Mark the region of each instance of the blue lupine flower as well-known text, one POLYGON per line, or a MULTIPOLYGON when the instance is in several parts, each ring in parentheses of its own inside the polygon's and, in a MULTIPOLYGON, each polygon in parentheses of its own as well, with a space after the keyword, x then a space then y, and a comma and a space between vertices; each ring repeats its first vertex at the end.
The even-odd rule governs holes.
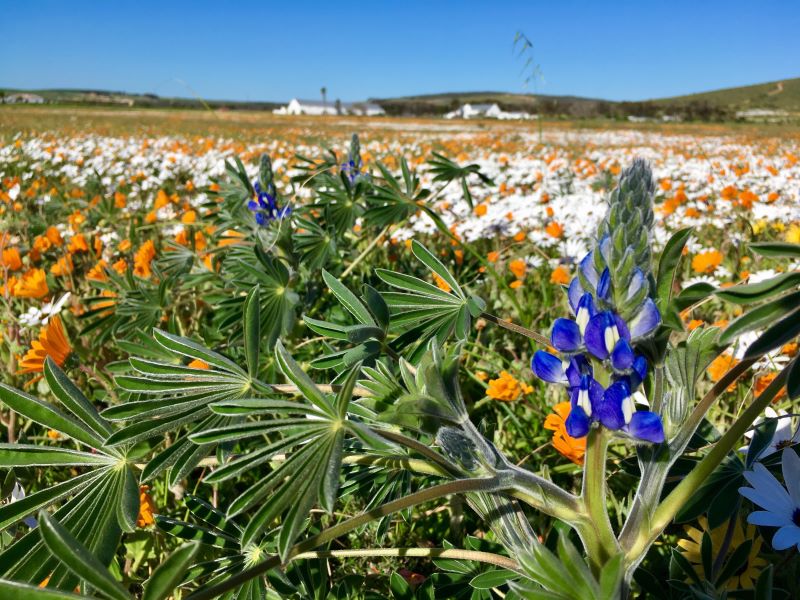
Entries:
POLYGON ((259 181, 255 181, 254 186, 256 194, 256 198, 248 202, 248 209, 253 212, 257 223, 261 226, 267 226, 271 221, 280 220, 291 214, 291 207, 287 206, 279 208, 276 202, 276 192, 274 187, 271 182, 267 187, 267 191, 263 190, 259 181))

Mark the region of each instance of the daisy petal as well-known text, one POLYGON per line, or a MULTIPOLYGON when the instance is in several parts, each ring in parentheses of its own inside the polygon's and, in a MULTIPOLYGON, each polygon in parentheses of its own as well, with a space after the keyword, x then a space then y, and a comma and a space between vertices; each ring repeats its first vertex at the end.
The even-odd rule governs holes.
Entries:
POLYGON ((785 448, 782 453, 782 470, 785 483, 792 501, 795 507, 800 507, 800 458, 792 448, 785 448))
POLYGON ((792 523, 790 516, 766 511, 756 511, 749 514, 746 521, 751 524, 761 526, 779 527, 793 524, 792 523))
POLYGON ((793 524, 790 526, 785 526, 780 528, 773 537, 772 543, 774 550, 783 550, 789 548, 794 545, 798 545, 800 548, 800 527, 793 524))

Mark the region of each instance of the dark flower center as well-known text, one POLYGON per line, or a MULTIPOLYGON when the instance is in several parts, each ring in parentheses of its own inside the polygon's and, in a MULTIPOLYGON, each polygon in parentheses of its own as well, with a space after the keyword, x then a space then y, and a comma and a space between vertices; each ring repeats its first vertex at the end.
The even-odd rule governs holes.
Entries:
POLYGON ((799 527, 800 527, 800 508, 795 508, 795 509, 792 516, 792 520, 795 525, 799 527))

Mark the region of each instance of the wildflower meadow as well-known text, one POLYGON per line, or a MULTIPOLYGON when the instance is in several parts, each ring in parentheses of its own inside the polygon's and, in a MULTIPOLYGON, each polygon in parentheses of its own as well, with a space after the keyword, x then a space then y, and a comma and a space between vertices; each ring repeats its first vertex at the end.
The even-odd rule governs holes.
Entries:
POLYGON ((0 116, 0 296, 0 421, 0 598, 38 599, 437 599, 800 598, 800 365, 800 136, 774 125, 626 124, 599 127, 591 122, 451 122, 440 119, 299 117, 86 109, 14 108, 0 116))

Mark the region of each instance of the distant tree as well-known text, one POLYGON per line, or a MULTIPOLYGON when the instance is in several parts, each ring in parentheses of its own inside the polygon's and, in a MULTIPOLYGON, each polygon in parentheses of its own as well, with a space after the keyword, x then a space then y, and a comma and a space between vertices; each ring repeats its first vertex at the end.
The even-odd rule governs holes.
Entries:
POLYGON ((341 100, 337 98, 335 101, 335 108, 337 116, 342 114, 342 105, 341 100))
POLYGON ((320 91, 321 93, 323 105, 327 105, 327 87, 323 86, 320 91))

